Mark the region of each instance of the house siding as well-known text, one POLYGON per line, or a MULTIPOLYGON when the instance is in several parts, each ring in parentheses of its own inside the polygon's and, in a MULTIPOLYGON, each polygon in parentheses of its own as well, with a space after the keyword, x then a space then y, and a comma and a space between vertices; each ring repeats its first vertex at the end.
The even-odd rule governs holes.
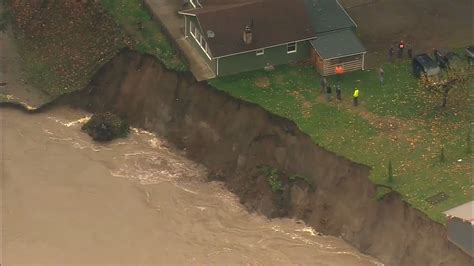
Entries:
POLYGON ((214 73, 217 73, 217 60, 215 59, 209 59, 209 58, 191 34, 190 30, 191 30, 190 24, 191 22, 197 27, 198 27, 199 34, 203 34, 199 26, 198 22, 196 18, 191 16, 187 16, 186 18, 186 22, 187 24, 185 28, 186 31, 185 34, 186 37, 189 42, 206 62, 206 63, 210 66, 214 73))
POLYGON ((287 54, 287 44, 270 48, 264 50, 264 54, 257 56, 255 51, 226 57, 219 58, 219 76, 235 74, 241 72, 263 69, 266 65, 280 65, 309 59, 311 46, 308 41, 297 42, 297 51, 294 53, 287 54))
POLYGON ((471 223, 463 221, 460 219, 454 217, 449 219, 448 220, 447 225, 447 229, 448 239, 459 247, 464 251, 471 256, 474 256, 474 227, 471 223))

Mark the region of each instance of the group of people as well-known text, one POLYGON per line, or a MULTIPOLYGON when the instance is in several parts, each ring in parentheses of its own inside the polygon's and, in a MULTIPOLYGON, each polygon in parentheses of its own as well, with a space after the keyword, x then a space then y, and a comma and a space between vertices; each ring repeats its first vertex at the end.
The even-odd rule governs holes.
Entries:
MULTIPOLYGON (((332 88, 330 84, 327 81, 325 77, 324 76, 321 80, 321 91, 325 93, 326 101, 329 102, 332 100, 332 88)), ((342 101, 342 92, 339 84, 336 84, 335 86, 336 98, 338 101, 342 101)), ((360 90, 356 87, 354 90, 353 95, 353 105, 356 106, 358 105, 359 91, 360 90)))
MULTIPOLYGON (((324 76, 321 80, 321 92, 325 93, 325 97, 327 102, 331 102, 332 98, 332 88, 324 76)), ((407 49, 408 58, 412 59, 413 57, 412 52, 412 48, 406 44, 402 39, 398 45, 398 51, 397 58, 403 58, 404 50, 407 49)), ((380 85, 383 87, 384 83, 385 71, 381 65, 378 70, 378 74, 380 85)), ((356 86, 352 94, 353 102, 353 106, 358 106, 359 90, 356 86)), ((340 81, 341 77, 344 72, 343 66, 339 65, 335 69, 336 76, 338 81, 340 81)), ((342 101, 342 92, 339 84, 335 85, 336 98, 338 101, 342 101)), ((392 44, 389 50, 389 59, 392 60, 394 53, 394 49, 392 44)))
MULTIPOLYGON (((327 81, 324 76, 321 80, 321 93, 325 92, 325 97, 327 102, 331 102, 332 98, 332 89, 331 85, 327 81)), ((412 59, 413 58, 411 46, 408 46, 402 39, 398 45, 398 51, 397 58, 403 58, 404 50, 407 49, 408 58, 412 59)), ((380 85, 382 86, 384 85, 385 71, 381 65, 378 70, 378 74, 380 85)), ((355 87, 352 95, 353 101, 353 105, 356 106, 358 105, 359 93, 359 88, 355 87)), ((340 81, 341 77, 344 72, 344 68, 339 64, 335 69, 336 76, 338 81, 340 81)), ((339 84, 335 85, 336 98, 338 101, 342 101, 342 92, 339 84)), ((394 49, 392 44, 389 50, 389 59, 392 60, 394 53, 394 49)))

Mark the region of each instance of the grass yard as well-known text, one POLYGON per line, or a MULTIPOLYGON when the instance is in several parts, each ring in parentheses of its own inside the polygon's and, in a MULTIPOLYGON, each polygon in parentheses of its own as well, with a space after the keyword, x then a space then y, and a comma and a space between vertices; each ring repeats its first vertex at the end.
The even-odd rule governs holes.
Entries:
MULTIPOLYGON (((472 127, 474 115, 474 101, 472 95, 474 88, 474 79, 470 80, 468 85, 451 91, 447 109, 440 108, 442 97, 422 90, 411 74, 411 67, 409 61, 401 61, 385 65, 385 84, 380 86, 377 71, 360 71, 346 74, 339 82, 334 78, 327 79, 332 84, 341 84, 343 102, 336 102, 333 88, 333 101, 328 104, 320 90, 320 79, 311 66, 281 66, 272 72, 259 71, 240 74, 212 80, 211 85, 238 98, 255 103, 272 112, 295 121, 301 129, 312 137, 314 141, 327 149, 360 163, 373 167, 370 178, 374 183, 389 186, 402 194, 407 201, 439 222, 444 222, 443 211, 462 203, 472 200, 473 190, 472 173, 474 169, 471 155, 467 153, 467 136, 472 127), (352 106, 352 91, 356 86, 360 89, 359 107, 352 106), (394 181, 388 181, 388 160, 392 161, 394 181), (445 152, 445 162, 439 162, 442 145, 445 152)), ((381 188, 379 197, 389 190, 381 188)))
POLYGON ((117 53, 119 49, 125 46, 123 35, 118 25, 108 18, 96 3, 92 1, 87 5, 77 1, 26 1, 3 1, 12 15, 12 23, 15 40, 22 63, 22 76, 28 83, 54 97, 76 90, 84 88, 98 69, 117 53))
POLYGON ((187 71, 187 66, 178 56, 168 40, 161 30, 161 26, 154 21, 148 11, 143 6, 141 0, 102 0, 102 5, 111 15, 132 39, 131 48, 139 51, 143 53, 151 54, 155 56, 169 69, 177 71, 187 71))
POLYGON ((158 24, 153 21, 139 0, 125 0, 81 1, 20 1, 2 0, 11 16, 16 45, 21 58, 22 78, 34 87, 43 91, 54 98, 63 94, 84 88, 99 68, 107 62, 123 48, 128 47, 144 53, 152 54, 161 60, 167 68, 178 71, 185 71, 187 68, 185 64, 177 55, 170 43, 162 33, 158 24))

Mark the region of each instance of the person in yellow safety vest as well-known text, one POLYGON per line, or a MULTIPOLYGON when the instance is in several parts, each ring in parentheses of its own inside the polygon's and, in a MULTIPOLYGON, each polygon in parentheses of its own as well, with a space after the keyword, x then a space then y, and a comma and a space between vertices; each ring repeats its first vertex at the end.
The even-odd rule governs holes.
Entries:
POLYGON ((356 87, 353 94, 353 102, 354 106, 357 106, 358 104, 359 91, 357 87, 356 87))

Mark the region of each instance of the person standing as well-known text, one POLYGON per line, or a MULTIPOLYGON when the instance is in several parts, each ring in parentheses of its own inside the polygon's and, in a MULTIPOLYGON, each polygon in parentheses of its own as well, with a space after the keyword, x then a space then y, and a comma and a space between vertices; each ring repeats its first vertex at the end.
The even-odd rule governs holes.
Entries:
POLYGON ((407 46, 407 53, 409 58, 412 59, 413 59, 412 50, 412 45, 410 44, 405 45, 407 46))
POLYGON ((343 76, 344 70, 344 69, 342 65, 337 65, 335 69, 336 77, 337 75, 337 80, 340 81, 341 79, 342 74, 343 76))
POLYGON ((384 83, 384 70, 382 66, 380 66, 379 71, 379 75, 380 85, 382 86, 384 83))
POLYGON ((393 46, 394 45, 390 45, 389 52, 389 59, 391 63, 393 59, 393 57, 394 51, 393 46))
POLYGON ((342 100, 342 92, 340 88, 340 87, 339 83, 337 86, 336 84, 336 99, 340 101, 342 100))
POLYGON ((402 40, 399 42, 398 49, 399 47, 398 52, 398 58, 402 58, 403 56, 403 51, 405 47, 404 41, 402 40))
POLYGON ((353 94, 353 102, 354 106, 358 106, 359 91, 357 87, 356 87, 353 94))
POLYGON ((326 90, 326 98, 327 102, 330 102, 331 100, 332 89, 330 85, 327 85, 326 90))
POLYGON ((327 81, 325 77, 323 77, 320 81, 321 88, 320 89, 321 92, 325 92, 326 91, 327 81))

